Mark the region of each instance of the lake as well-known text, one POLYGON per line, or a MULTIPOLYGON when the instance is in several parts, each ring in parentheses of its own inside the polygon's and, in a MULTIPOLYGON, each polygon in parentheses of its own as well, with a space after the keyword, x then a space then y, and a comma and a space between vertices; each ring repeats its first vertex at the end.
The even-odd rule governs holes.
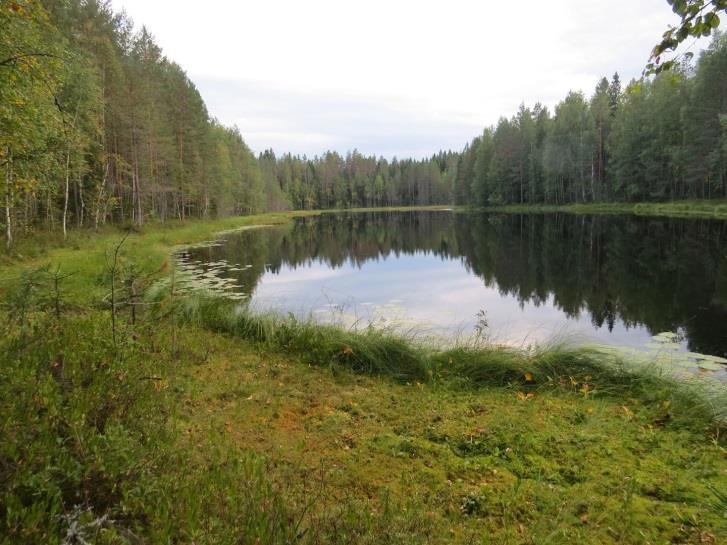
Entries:
POLYGON ((189 248, 179 254, 180 266, 259 311, 269 310, 351 325, 381 324, 436 337, 457 338, 479 336, 495 342, 520 346, 557 340, 571 340, 637 347, 648 345, 657 334, 677 349, 727 357, 727 222, 701 219, 682 219, 616 215, 532 214, 492 214, 441 210, 429 211, 338 213, 296 218, 290 225, 251 229, 227 234, 213 244, 189 248))

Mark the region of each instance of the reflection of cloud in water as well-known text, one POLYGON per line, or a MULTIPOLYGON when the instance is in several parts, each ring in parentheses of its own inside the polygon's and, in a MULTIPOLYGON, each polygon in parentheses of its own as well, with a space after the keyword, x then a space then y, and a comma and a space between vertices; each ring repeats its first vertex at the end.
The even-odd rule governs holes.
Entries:
POLYGON ((519 346, 544 343, 555 340, 579 340, 631 344, 648 341, 650 334, 644 327, 627 329, 622 323, 616 323, 611 333, 604 327, 596 328, 586 316, 567 318, 550 297, 539 304, 528 302, 523 303, 513 296, 501 293, 497 288, 485 286, 482 280, 467 270, 460 260, 451 260, 420 252, 399 255, 397 259, 372 260, 360 265, 346 264, 334 269, 319 261, 311 261, 305 266, 282 266, 278 272, 265 272, 253 295, 252 304, 256 309, 274 309, 285 313, 292 312, 302 317, 313 316, 318 320, 349 326, 375 324, 390 326, 423 333, 465 338, 473 334, 479 311, 485 310, 488 336, 493 342, 519 346))
POLYGON ((320 267, 315 269, 310 268, 306 269, 301 267, 294 270, 282 270, 277 274, 272 274, 268 273, 264 275, 258 289, 264 289, 265 286, 275 286, 277 290, 278 287, 290 284, 307 283, 328 279, 346 274, 349 272, 342 269, 333 269, 320 267))

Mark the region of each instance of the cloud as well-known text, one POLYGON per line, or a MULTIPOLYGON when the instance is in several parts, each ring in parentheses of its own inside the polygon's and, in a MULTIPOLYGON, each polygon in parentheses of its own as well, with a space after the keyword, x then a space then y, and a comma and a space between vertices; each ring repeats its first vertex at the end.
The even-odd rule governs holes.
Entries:
POLYGON ((429 155, 440 149, 460 149, 465 141, 482 128, 478 120, 467 121, 456 117, 440 117, 422 105, 395 98, 369 98, 351 93, 319 93, 282 89, 276 85, 205 77, 199 77, 196 82, 211 111, 224 122, 236 124, 252 148, 257 152, 272 146, 277 152, 290 152, 311 155, 318 154, 328 149, 341 151, 356 149, 367 154, 406 157, 420 157, 429 155))
POLYGON ((639 75, 654 44, 675 17, 665 0, 564 0, 504 2, 481 0, 375 0, 342 2, 331 0, 275 0, 235 2, 220 0, 113 0, 113 4, 149 27, 168 56, 183 66, 202 92, 212 114, 227 124, 237 123, 255 151, 273 146, 276 152, 320 153, 330 148, 343 152, 355 147, 369 154, 423 157, 443 148, 460 148, 486 125, 494 124, 500 115, 513 115, 521 101, 530 104, 539 101, 551 107, 572 89, 591 93, 600 77, 619 71, 624 81, 639 75))

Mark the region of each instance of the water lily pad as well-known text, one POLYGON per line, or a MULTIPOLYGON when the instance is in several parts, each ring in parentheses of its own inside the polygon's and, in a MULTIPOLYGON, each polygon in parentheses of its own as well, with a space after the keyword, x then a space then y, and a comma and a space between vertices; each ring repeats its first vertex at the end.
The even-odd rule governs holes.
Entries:
POLYGON ((683 348, 681 344, 675 342, 672 342, 668 343, 663 343, 662 348, 662 350, 680 350, 683 348))
POLYGON ((693 352, 689 352, 686 354, 697 360, 703 361, 707 361, 716 363, 727 364, 727 359, 721 357, 710 355, 702 354, 693 352))
POLYGON ((652 337, 653 340, 664 342, 671 342, 675 341, 680 337, 676 333, 670 332, 662 332, 652 337))
POLYGON ((674 342, 665 341, 663 342, 653 342, 647 343, 646 347, 653 350, 678 350, 682 348, 681 344, 674 342))
POLYGON ((713 362, 709 361, 699 361, 697 364, 700 369, 705 369, 713 371, 717 371, 724 370, 725 366, 718 363, 713 362))

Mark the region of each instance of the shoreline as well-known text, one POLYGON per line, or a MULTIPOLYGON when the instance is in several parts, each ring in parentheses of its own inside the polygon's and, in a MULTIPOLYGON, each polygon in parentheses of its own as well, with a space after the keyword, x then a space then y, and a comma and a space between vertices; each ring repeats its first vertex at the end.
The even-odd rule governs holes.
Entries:
MULTIPOLYGON (((564 213, 601 215, 626 214, 651 217, 670 217, 682 219, 727 219, 727 201, 722 200, 706 201, 676 201, 669 203, 600 203, 557 205, 536 204, 530 205, 510 205, 479 207, 449 204, 420 206, 402 206, 363 208, 347 208, 312 210, 298 210, 260 213, 244 216, 233 216, 215 219, 170 220, 166 222, 150 221, 141 227, 127 231, 133 234, 168 232, 171 236, 177 231, 178 244, 182 245, 201 241, 206 237, 214 237, 216 233, 252 225, 274 225, 285 223, 293 218, 338 213, 415 211, 420 210, 445 211, 454 213, 471 212, 522 214, 564 213), (192 236, 188 241, 184 236, 192 236)), ((8 267, 37 258, 49 250, 59 250, 65 248, 82 248, 88 245, 89 241, 125 233, 124 227, 109 223, 96 232, 91 229, 70 229, 68 238, 64 241, 59 233, 40 231, 20 239, 9 256, 6 249, 0 256, 0 267, 8 267)))
POLYGON ((521 205, 501 205, 479 208, 474 208, 471 210, 501 213, 551 213, 562 212, 576 214, 628 214, 653 217, 666 217, 686 219, 690 218, 699 219, 727 219, 727 200, 720 200, 678 201, 659 203, 642 202, 638 203, 596 203, 555 205, 543 204, 521 205))

